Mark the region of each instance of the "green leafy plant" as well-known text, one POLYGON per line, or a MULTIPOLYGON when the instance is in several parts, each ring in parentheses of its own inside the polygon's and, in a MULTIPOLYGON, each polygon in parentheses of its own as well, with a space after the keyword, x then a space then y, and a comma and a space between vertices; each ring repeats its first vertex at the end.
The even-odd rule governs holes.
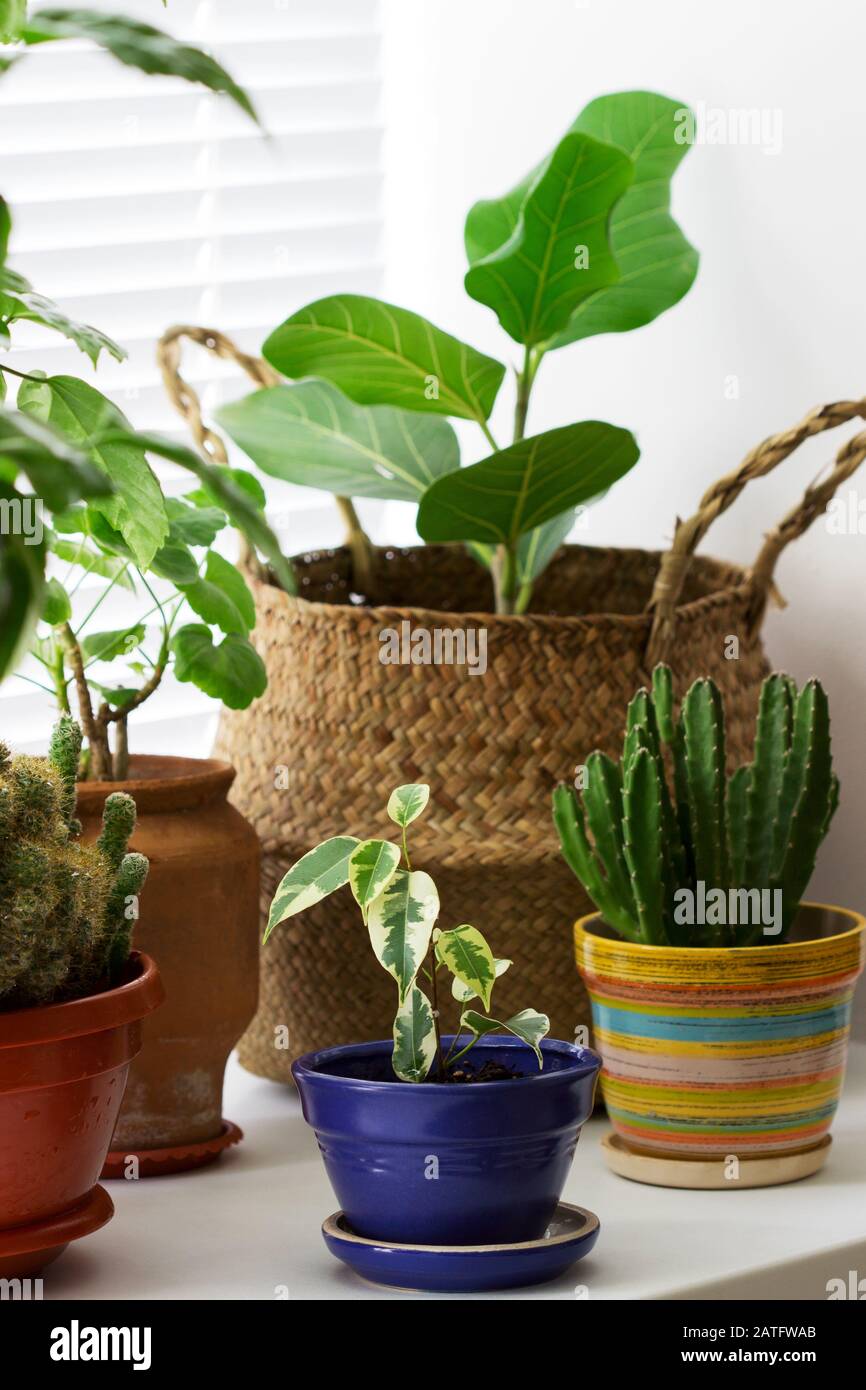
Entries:
POLYGON ((149 74, 175 76, 229 97, 246 114, 257 121, 257 115, 248 95, 215 59, 198 49, 176 40, 158 28, 120 14, 110 14, 84 7, 45 6, 30 13, 27 0, 0 0, 0 43, 15 45, 4 57, 4 70, 19 62, 29 48, 49 42, 68 40, 87 40, 99 46, 121 62, 149 74))
POLYGON ((528 1008, 502 1022, 488 1016, 495 981, 513 962, 495 957, 480 930, 465 923, 443 931, 436 927, 440 904, 435 884, 427 873, 411 868, 407 840, 407 828, 424 811, 430 795, 427 784, 409 784, 396 788, 386 805, 389 817, 401 830, 401 845, 378 839, 361 840, 347 835, 330 838, 302 857, 284 876, 274 895, 264 939, 281 923, 348 884, 359 906, 377 960, 396 982, 398 1003, 394 1026, 393 1071, 402 1082, 422 1082, 431 1075, 439 1083, 454 1079, 455 1064, 469 1053, 478 1039, 488 1033, 505 1032, 518 1036, 532 1048, 542 1068, 541 1040, 549 1030, 549 1019, 528 1008), (439 973, 444 970, 452 975, 451 995, 464 1007, 478 998, 485 1012, 466 1006, 461 1010, 460 1031, 445 1054, 442 1043, 439 1020, 439 973), (429 984, 430 997, 418 983, 419 976, 429 984))
POLYGON ((762 683, 753 761, 726 775, 725 717, 721 695, 713 680, 698 680, 689 688, 675 721, 671 670, 662 664, 653 671, 652 691, 641 688, 629 704, 622 758, 618 762, 595 750, 585 763, 581 795, 569 783, 556 787, 553 804, 563 855, 608 925, 627 939, 652 945, 745 946, 786 939, 839 801, 839 782, 832 769, 828 700, 820 682, 811 679, 799 692, 789 675, 773 674, 762 683), (769 934, 757 908, 763 892, 780 895, 781 917, 769 934), (688 903, 706 903, 706 922, 689 921, 688 903))
POLYGON ((112 793, 105 801, 102 833, 94 845, 83 844, 75 814, 75 786, 82 734, 74 720, 64 715, 54 729, 48 758, 13 756, 0 744, 0 1010, 17 1009, 83 997, 118 982, 129 953, 138 897, 147 875, 148 861, 142 854, 126 852, 135 821, 135 802, 125 793, 112 793))
MULTIPOLYGON (((68 713, 73 690, 87 742, 80 775, 107 781, 127 776, 129 716, 157 691, 167 669, 233 708, 245 707, 266 688, 265 668, 248 637, 256 619, 251 594, 241 574, 213 547, 218 533, 230 524, 265 555, 285 588, 294 581, 264 516, 264 493, 252 473, 213 465, 172 441, 135 432, 117 407, 93 386, 74 376, 22 371, 0 360, 0 401, 5 401, 9 382, 17 387, 16 408, 0 407, 0 677, 15 666, 28 647, 43 673, 34 683, 51 693, 61 711, 68 713), (93 628, 105 600, 118 585, 139 597, 138 611, 121 631, 93 628), (165 497, 147 455, 163 456, 191 473, 199 485, 181 497, 165 497), (89 612, 73 625, 73 597, 83 582, 96 576, 104 582, 89 612), (150 619, 159 629, 154 643, 146 636, 150 619), (49 556, 54 574, 46 579, 49 556)), ((143 72, 172 74, 228 95, 246 114, 255 116, 249 98, 212 58, 140 22, 85 9, 42 9, 27 16, 27 5, 0 0, 0 36, 18 44, 9 51, 14 62, 33 44, 68 38, 88 38, 143 72)), ((25 319, 66 337, 96 365, 104 352, 122 362, 125 351, 98 329, 75 321, 5 263, 12 216, 0 198, 0 346, 11 347, 13 326, 25 319)))
POLYGON ((369 546, 351 499, 374 497, 416 501, 419 533, 428 542, 462 542, 491 570, 497 612, 525 611, 534 583, 570 529, 577 507, 598 497, 635 465, 640 452, 629 431, 592 419, 525 437, 530 400, 540 367, 548 353, 589 336, 638 328, 671 307, 688 291, 697 271, 697 255, 669 213, 670 181, 688 146, 677 138, 687 107, 654 93, 626 92, 598 98, 586 107, 549 156, 504 197, 475 203, 466 220, 467 292, 495 312, 503 329, 523 350, 517 369, 513 442, 499 449, 488 422, 507 368, 412 312, 367 296, 340 293, 307 305, 281 324, 263 344, 263 357, 288 380, 223 407, 216 416, 231 437, 266 474, 337 493, 350 524, 357 585, 369 568, 369 546), (461 469, 457 439, 447 416, 475 422, 487 443, 489 456, 461 469))

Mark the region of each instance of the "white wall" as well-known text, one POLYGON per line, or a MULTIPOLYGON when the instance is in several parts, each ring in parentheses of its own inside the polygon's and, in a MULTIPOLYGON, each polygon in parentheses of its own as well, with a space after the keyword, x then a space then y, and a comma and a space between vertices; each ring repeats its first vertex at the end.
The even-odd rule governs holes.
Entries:
MULTIPOLYGON (((803 0, 727 0, 723 7, 660 0, 385 0, 387 293, 489 352, 515 361, 516 350, 489 311, 464 295, 462 224, 472 201, 504 192, 546 152, 588 100, 607 91, 644 87, 705 107, 761 108, 781 124, 781 150, 774 154, 752 145, 699 145, 687 155, 675 183, 674 212, 702 256, 697 284, 677 309, 637 333, 589 339, 547 359, 540 374, 530 426, 538 430, 588 416, 634 428, 643 450, 638 469, 592 512, 587 541, 656 547, 668 543, 675 516, 693 512, 703 490, 764 436, 789 426, 815 404, 866 394, 866 288, 863 271, 866 123, 866 88, 862 74, 866 14, 858 0, 816 6, 803 0), (736 376, 739 398, 727 398, 726 382, 736 376)), ((866 649, 863 614, 866 536, 829 534, 823 520, 782 559, 778 579, 791 607, 769 617, 766 633, 771 659, 800 679, 819 673, 830 692, 843 805, 812 885, 815 896, 866 909, 866 865, 862 829, 866 819, 866 649)), ((781 517, 853 427, 812 443, 745 495, 705 542, 705 549, 749 563, 765 530, 781 517)), ((471 431, 464 434, 472 459, 484 451, 471 431)), ((856 491, 866 513, 866 466, 856 491)))

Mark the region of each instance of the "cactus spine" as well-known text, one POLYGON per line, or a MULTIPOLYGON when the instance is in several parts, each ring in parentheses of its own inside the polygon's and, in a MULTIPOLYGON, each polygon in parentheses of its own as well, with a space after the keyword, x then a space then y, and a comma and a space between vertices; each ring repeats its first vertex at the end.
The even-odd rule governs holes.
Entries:
POLYGON ((566 860, 609 925, 628 939, 649 944, 698 945, 749 945, 763 940, 761 921, 684 925, 675 912, 678 890, 731 890, 781 890, 782 932, 770 940, 784 940, 812 874, 816 856, 839 802, 839 782, 832 770, 828 700, 819 682, 811 679, 799 693, 791 677, 778 673, 767 678, 761 690, 753 761, 726 775, 725 715, 720 692, 712 680, 697 680, 689 690, 675 719, 672 675, 665 665, 653 671, 652 691, 640 690, 629 705, 620 764, 596 751, 587 759, 582 797, 564 783, 554 792, 554 818, 566 860))
POLYGON ((81 827, 75 816, 75 783, 82 733, 73 719, 65 714, 53 731, 48 758, 14 757, 0 744, 0 1010, 17 1009, 84 996, 114 983, 128 955, 134 916, 131 903, 144 883, 148 866, 145 857, 125 851, 135 820, 133 798, 117 792, 106 799, 102 833, 96 845, 84 845, 78 837, 81 827))

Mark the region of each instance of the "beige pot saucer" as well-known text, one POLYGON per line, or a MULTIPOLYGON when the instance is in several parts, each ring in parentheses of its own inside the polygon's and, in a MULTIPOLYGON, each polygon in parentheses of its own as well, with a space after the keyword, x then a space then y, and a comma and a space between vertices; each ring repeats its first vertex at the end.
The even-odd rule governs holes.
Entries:
POLYGON ((632 1150, 620 1136, 610 1131, 602 1140, 603 1157, 609 1169, 618 1175, 633 1181, 656 1186, 701 1190, 717 1190, 754 1188, 790 1183, 812 1175, 822 1168, 829 1154, 832 1141, 829 1135, 824 1136, 817 1144, 795 1152, 740 1158, 737 1178, 726 1176, 729 1165, 724 1158, 707 1159, 671 1157, 632 1150))

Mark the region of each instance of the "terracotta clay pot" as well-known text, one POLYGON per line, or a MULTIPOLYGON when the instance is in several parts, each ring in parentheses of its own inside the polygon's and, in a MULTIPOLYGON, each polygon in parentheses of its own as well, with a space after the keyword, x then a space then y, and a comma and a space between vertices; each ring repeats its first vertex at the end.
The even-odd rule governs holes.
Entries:
POLYGON ((86 840, 95 838, 99 831, 105 795, 122 789, 135 797, 138 819, 130 847, 148 856, 150 868, 134 933, 135 945, 157 958, 167 994, 165 1008, 145 1026, 143 1048, 133 1065, 104 1176, 155 1175, 196 1167, 213 1160, 241 1133, 222 1118, 223 1077, 228 1056, 255 1012, 258 993, 258 904, 260 851, 256 833, 226 798, 236 773, 229 764, 217 761, 142 755, 131 758, 129 779, 122 783, 79 783, 78 810, 86 840), (128 1165, 133 1156, 139 1161, 136 1170, 128 1165))
POLYGON ((97 1185, 119 1111, 130 1063, 141 1046, 141 1020, 159 1006, 164 996, 159 974, 151 958, 134 952, 129 962, 126 981, 114 989, 69 1002, 0 1014, 0 1278, 23 1277, 37 1272, 60 1254, 69 1241, 98 1228, 110 1218, 114 1208, 106 1192, 97 1185))

